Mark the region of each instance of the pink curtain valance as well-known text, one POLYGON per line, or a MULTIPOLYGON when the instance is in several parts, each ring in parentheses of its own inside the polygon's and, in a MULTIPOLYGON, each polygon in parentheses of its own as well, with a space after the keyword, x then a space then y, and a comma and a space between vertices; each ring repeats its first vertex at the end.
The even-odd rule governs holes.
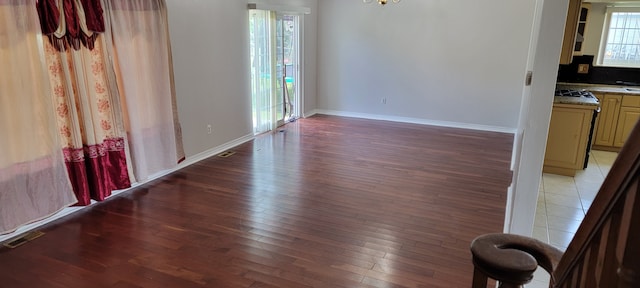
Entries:
POLYGON ((48 37, 52 44, 57 50, 62 51, 69 46, 76 50, 80 50, 80 43, 92 51, 98 33, 105 31, 105 25, 104 21, 103 10, 99 0, 38 0, 36 4, 42 31, 48 37))

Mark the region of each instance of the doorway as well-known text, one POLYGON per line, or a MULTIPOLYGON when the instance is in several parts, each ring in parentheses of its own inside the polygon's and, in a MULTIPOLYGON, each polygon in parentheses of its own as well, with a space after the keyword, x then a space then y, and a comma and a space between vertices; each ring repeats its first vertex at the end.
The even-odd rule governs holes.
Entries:
POLYGON ((300 113, 301 94, 300 59, 300 16, 287 13, 263 10, 250 10, 249 24, 250 30, 250 47, 252 110, 254 134, 267 132, 296 119, 300 113))

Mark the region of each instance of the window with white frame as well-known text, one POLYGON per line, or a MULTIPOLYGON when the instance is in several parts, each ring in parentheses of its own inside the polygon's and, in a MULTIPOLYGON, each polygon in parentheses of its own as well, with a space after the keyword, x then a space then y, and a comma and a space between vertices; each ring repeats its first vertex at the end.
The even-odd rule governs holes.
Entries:
POLYGON ((600 65, 607 66, 630 67, 640 68, 640 8, 620 7, 616 7, 607 9, 607 18, 600 49, 600 65))

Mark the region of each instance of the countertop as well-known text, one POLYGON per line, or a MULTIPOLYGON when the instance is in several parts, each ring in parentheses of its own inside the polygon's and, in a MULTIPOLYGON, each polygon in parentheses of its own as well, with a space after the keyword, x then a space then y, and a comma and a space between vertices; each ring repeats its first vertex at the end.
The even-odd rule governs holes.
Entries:
MULTIPOLYGON (((597 84, 575 83, 559 82, 555 85, 557 89, 582 90, 598 93, 614 93, 635 96, 640 96, 640 87, 632 86, 623 86, 609 85, 597 84)), ((597 99, 586 97, 576 97, 554 96, 554 103, 586 105, 598 107, 600 104, 597 99)))
POLYGON ((594 96, 593 98, 589 97, 581 97, 559 96, 554 96, 554 104, 573 104, 577 105, 594 106, 594 109, 597 109, 600 105, 599 101, 594 96))
POLYGON ((559 82, 555 85, 561 89, 585 90, 593 92, 608 93, 616 93, 623 94, 640 96, 640 87, 636 86, 627 86, 611 85, 595 84, 577 83, 559 82))
MULTIPOLYGON (((578 105, 593 106, 596 110, 600 105, 598 99, 594 97, 586 97, 580 96, 582 97, 562 96, 554 96, 554 104, 569 104, 578 105)), ((589 90, 575 85, 568 85, 561 83, 556 83, 556 89, 571 90, 589 90)))

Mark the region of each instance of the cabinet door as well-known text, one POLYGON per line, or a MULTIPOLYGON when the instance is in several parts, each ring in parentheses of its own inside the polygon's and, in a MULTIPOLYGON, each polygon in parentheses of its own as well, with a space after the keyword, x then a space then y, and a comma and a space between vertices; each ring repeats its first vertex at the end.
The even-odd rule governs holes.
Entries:
POLYGON ((595 145, 606 146, 613 146, 616 127, 618 121, 620 108, 622 99, 622 95, 609 94, 605 94, 601 102, 601 111, 598 117, 594 142, 595 145))
POLYGON ((553 107, 548 135, 544 165, 577 170, 583 168, 585 158, 588 135, 590 128, 593 110, 589 110, 559 107, 553 107))
POLYGON ((560 59, 560 64, 569 64, 572 62, 572 58, 574 49, 579 17, 580 13, 581 4, 582 0, 570 0, 569 3, 568 11, 564 34, 563 42, 560 59))
POLYGON ((622 147, 627 139, 631 131, 640 118, 640 107, 621 107, 615 136, 614 147, 622 147))

